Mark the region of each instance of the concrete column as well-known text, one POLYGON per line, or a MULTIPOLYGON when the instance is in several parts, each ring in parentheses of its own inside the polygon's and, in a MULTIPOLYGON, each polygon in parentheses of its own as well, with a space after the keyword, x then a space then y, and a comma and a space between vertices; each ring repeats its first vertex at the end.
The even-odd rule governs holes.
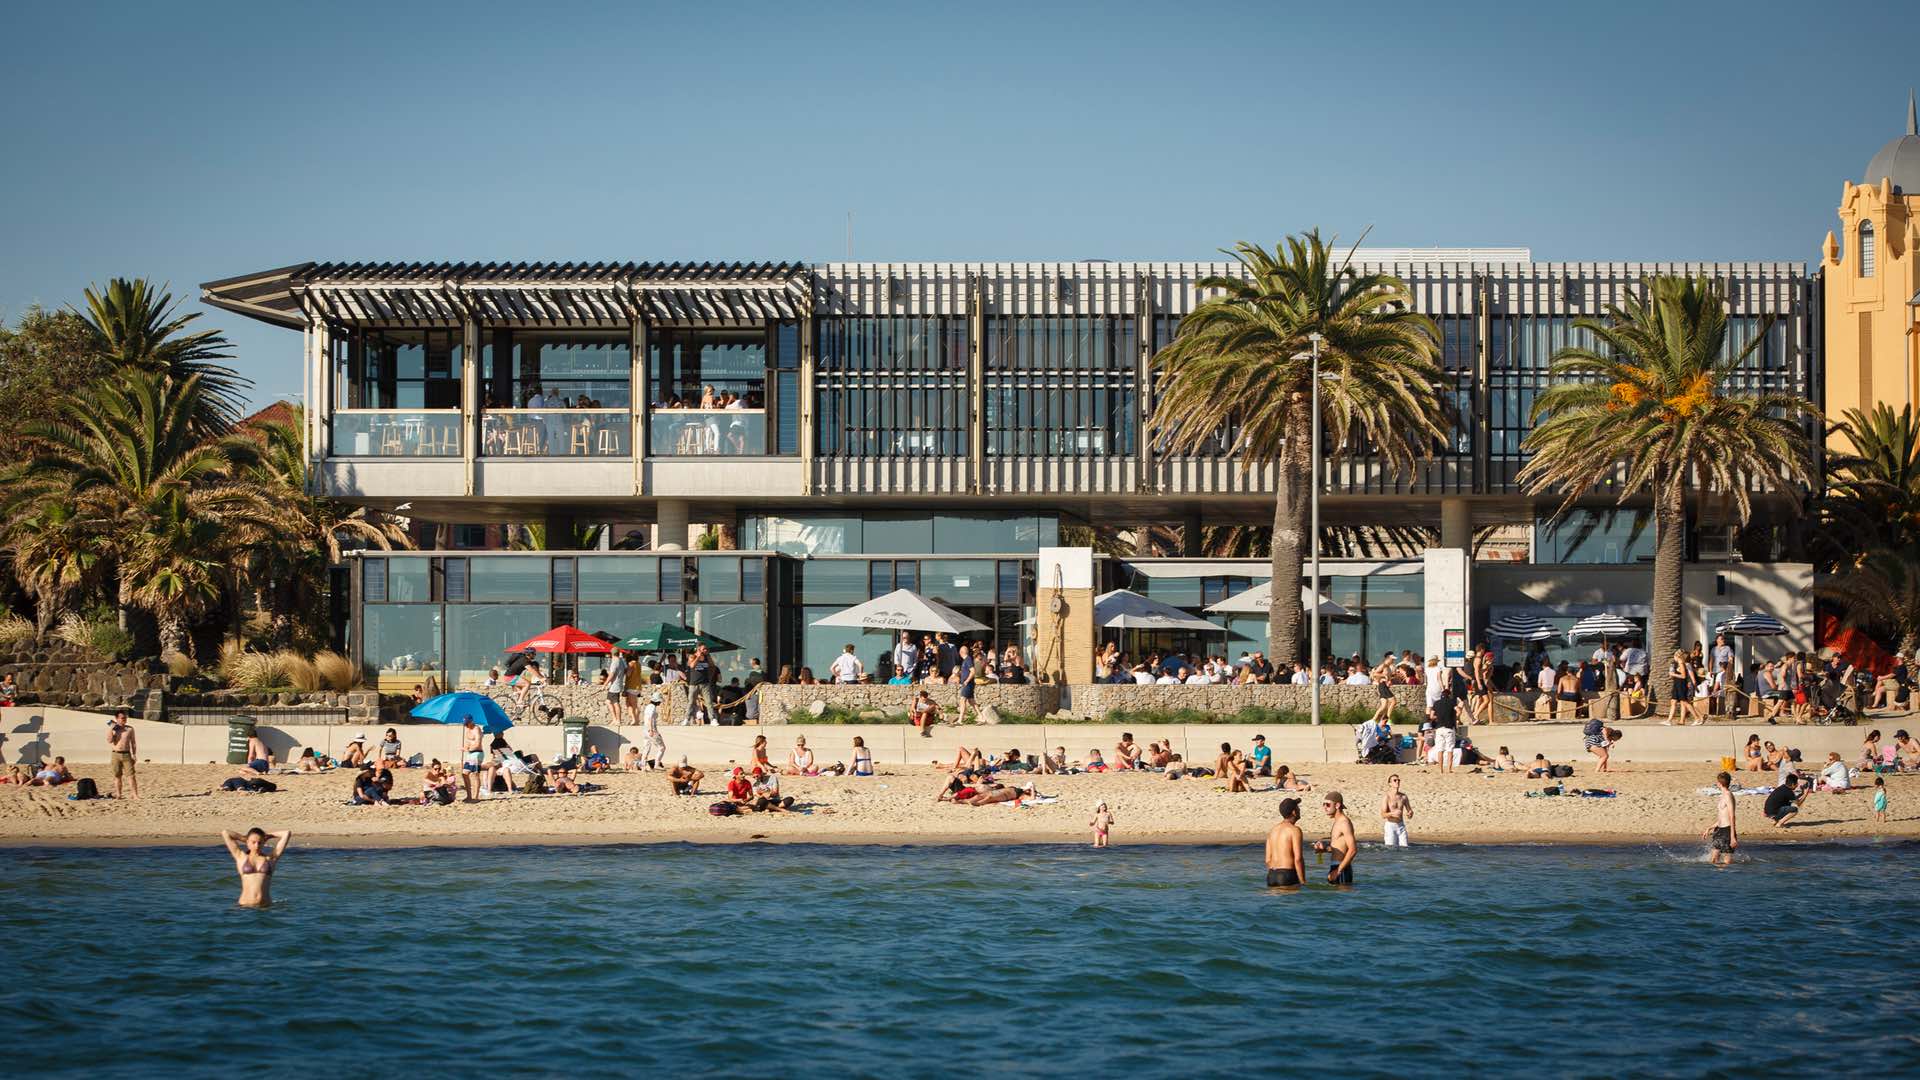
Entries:
POLYGON ((660 499, 657 503, 657 522, 654 533, 653 546, 656 550, 684 550, 689 539, 688 503, 683 499, 660 499))
POLYGON ((1443 656, 1445 629, 1459 629, 1467 632, 1469 644, 1472 640, 1471 571, 1472 516, 1470 503, 1463 498, 1443 499, 1441 506, 1441 537, 1439 545, 1425 550, 1423 653, 1427 656, 1443 656))
POLYGON ((1093 619, 1094 583, 1093 549, 1044 547, 1039 549, 1036 588, 1036 622, 1031 667, 1037 678, 1056 684, 1088 684, 1092 683, 1097 632, 1093 619))

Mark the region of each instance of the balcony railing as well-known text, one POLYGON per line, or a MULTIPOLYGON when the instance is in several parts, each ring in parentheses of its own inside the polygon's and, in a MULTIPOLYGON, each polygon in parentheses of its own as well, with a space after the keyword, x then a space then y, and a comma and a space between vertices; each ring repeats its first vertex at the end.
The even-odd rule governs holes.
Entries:
POLYGON ((661 457, 754 456, 766 454, 766 412, 762 409, 662 409, 650 413, 650 454, 661 457))
POLYGON ((480 452, 482 456, 593 457, 630 457, 630 411, 623 409, 489 410, 482 415, 480 452))
POLYGON ((460 457, 461 413, 457 410, 340 410, 331 415, 331 442, 333 455, 345 457, 460 457))

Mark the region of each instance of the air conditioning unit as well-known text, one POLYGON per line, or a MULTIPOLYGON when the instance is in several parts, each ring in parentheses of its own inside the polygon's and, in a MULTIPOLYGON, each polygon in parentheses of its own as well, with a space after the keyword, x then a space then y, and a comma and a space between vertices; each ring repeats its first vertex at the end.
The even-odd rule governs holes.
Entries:
POLYGON ((1737 527, 1732 525, 1702 526, 1698 531, 1698 559, 1703 562, 1715 562, 1738 561, 1737 527))

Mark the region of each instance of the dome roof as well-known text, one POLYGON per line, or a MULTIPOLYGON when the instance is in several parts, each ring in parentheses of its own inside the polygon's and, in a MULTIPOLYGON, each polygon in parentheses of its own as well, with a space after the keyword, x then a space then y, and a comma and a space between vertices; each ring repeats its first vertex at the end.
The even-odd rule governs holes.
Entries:
POLYGON ((1916 133, 1915 102, 1910 93, 1907 132, 1884 146, 1876 153, 1867 166, 1863 179, 1865 184, 1876 185, 1883 178, 1889 178, 1895 191, 1907 193, 1920 193, 1920 133, 1916 133))

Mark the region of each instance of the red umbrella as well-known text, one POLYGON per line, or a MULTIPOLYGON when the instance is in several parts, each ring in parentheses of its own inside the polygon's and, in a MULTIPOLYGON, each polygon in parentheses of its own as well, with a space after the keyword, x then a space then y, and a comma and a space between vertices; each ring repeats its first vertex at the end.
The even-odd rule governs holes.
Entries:
POLYGON ((508 648, 507 652, 517 652, 531 649, 538 652, 586 654, 605 654, 612 651, 612 646, 602 639, 569 625, 563 625, 508 648))

